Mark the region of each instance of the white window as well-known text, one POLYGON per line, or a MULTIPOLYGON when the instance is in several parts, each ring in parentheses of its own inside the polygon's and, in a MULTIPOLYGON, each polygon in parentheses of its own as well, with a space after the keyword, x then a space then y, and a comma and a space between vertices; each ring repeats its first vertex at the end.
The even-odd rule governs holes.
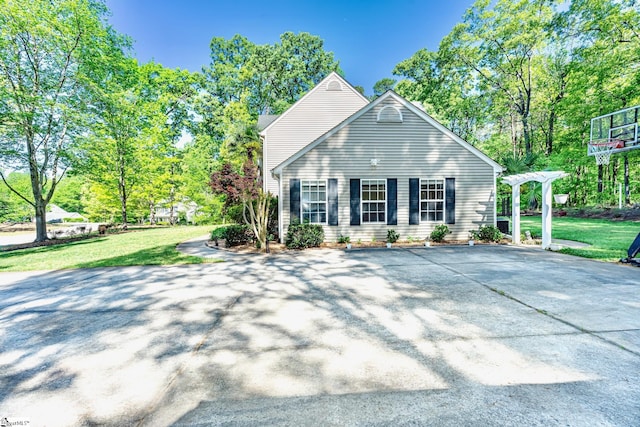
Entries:
POLYGON ((420 207, 421 221, 432 221, 439 222, 443 221, 444 209, 444 179, 421 179, 420 200, 420 207))
POLYGON ((301 180, 301 217, 303 223, 307 222, 310 223, 323 224, 327 222, 327 185, 326 180, 301 180))
POLYGON ((362 223, 386 223, 386 180, 382 179, 363 179, 361 182, 361 201, 362 223))

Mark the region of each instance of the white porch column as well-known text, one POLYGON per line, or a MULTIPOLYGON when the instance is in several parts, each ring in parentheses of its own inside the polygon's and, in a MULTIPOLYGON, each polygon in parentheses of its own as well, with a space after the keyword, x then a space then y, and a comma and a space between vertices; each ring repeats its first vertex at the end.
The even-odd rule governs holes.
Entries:
POLYGON ((513 184, 512 187, 512 244, 520 244, 520 184, 513 184))
POLYGON ((549 180, 542 182, 542 249, 549 249, 552 242, 552 190, 551 192, 552 184, 552 180, 549 180))

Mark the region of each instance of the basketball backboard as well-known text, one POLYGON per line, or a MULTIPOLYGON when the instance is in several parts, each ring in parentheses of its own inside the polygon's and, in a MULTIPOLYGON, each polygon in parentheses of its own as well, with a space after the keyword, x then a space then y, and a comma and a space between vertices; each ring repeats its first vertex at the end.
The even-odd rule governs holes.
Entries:
POLYGON ((607 114, 591 119, 591 128, 588 155, 592 156, 596 155, 604 149, 612 153, 627 151, 640 148, 638 129, 640 118, 640 105, 607 114))

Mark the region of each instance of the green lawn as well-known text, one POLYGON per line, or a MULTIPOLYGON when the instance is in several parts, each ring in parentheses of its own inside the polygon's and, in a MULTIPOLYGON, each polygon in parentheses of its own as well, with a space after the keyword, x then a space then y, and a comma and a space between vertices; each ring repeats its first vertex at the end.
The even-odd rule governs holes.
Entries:
MULTIPOLYGON (((586 219, 567 217, 554 217, 552 221, 552 238, 557 239, 564 239, 588 243, 591 247, 581 249, 563 248, 561 252, 578 256, 608 261, 616 261, 627 256, 627 250, 640 231, 640 223, 629 221, 614 221, 595 219, 586 219)), ((531 231, 533 235, 541 236, 541 217, 521 217, 521 232, 523 233, 527 230, 531 231)))
POLYGON ((188 239, 208 234, 213 226, 187 226, 181 227, 150 229, 109 235, 52 246, 35 248, 5 252, 0 252, 0 272, 15 271, 65 269, 116 266, 149 265, 194 264, 208 262, 202 258, 184 255, 174 250, 177 244, 188 239))

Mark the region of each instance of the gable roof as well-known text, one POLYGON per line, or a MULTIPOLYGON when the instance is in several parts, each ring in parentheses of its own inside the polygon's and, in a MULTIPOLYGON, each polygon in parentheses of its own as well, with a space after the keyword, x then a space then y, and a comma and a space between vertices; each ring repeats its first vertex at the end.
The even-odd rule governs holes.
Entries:
POLYGON ((372 102, 366 105, 358 111, 338 125, 281 163, 272 170, 276 174, 281 174, 283 168, 289 165, 303 156, 318 145, 381 103, 386 99, 391 98, 395 100, 429 124, 444 134, 483 161, 493 167, 495 172, 502 172, 504 168, 479 150, 464 140, 452 131, 433 118, 423 110, 391 90, 389 90, 372 102))
POLYGON ((338 80, 346 89, 351 91, 361 98, 367 103, 370 101, 337 73, 334 71, 329 74, 302 97, 292 105, 283 113, 278 116, 274 120, 267 124, 265 128, 261 130, 260 135, 264 136, 269 129, 285 117, 301 103, 315 92, 319 90, 325 86, 325 83, 331 80, 338 80))

